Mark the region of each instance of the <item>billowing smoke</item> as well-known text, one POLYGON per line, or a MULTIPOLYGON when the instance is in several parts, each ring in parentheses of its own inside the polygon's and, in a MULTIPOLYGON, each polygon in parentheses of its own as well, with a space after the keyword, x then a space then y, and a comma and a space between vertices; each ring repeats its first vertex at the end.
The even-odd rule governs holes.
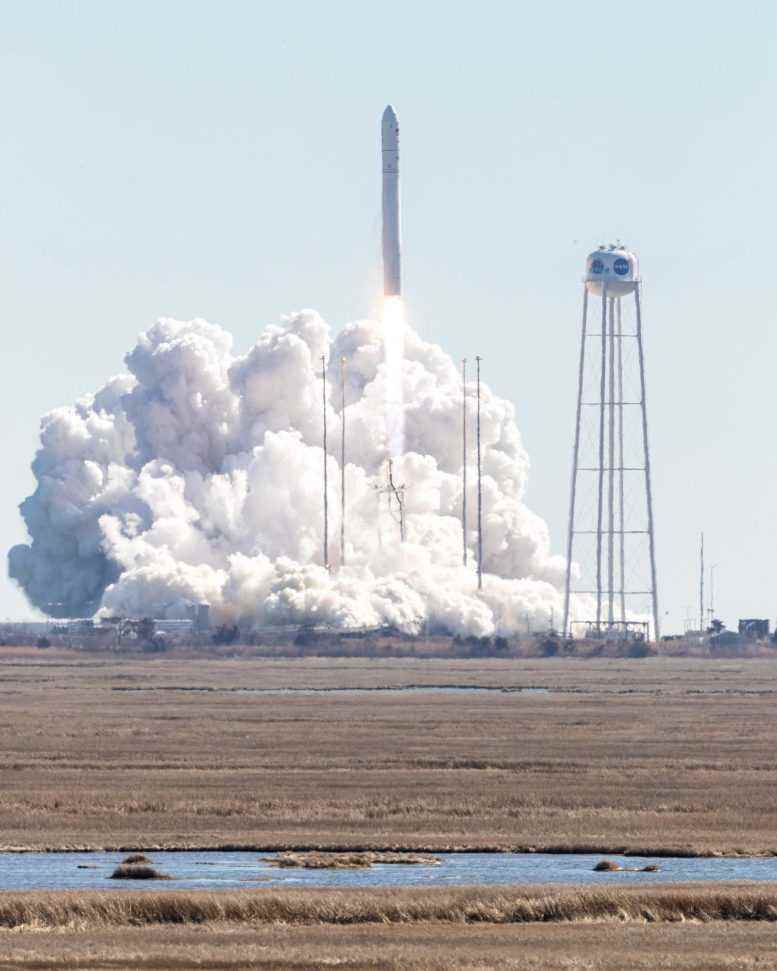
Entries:
POLYGON ((482 636, 547 625, 552 611, 560 618, 564 562, 550 553, 547 526, 523 502, 529 464, 509 403, 482 389, 484 590, 478 594, 475 573, 476 481, 473 449, 468 478, 468 567, 462 566, 461 495, 461 391, 459 370, 440 347, 426 342, 405 325, 400 392, 390 387, 381 324, 366 320, 347 326, 333 339, 319 314, 303 310, 266 329, 247 354, 235 356, 226 330, 200 319, 185 322, 161 318, 124 359, 128 370, 95 393, 49 413, 42 419, 41 446, 32 464, 38 489, 20 505, 32 542, 11 549, 8 568, 33 604, 52 616, 106 615, 187 617, 195 603, 208 602, 215 621, 248 624, 318 623, 343 628, 390 624, 406 632, 441 631, 482 636), (322 355, 328 362, 330 573, 323 567, 322 355), (339 568, 340 504, 340 361, 345 358, 347 422, 346 513, 346 566, 339 568), (397 428, 405 429, 402 453, 394 457, 394 479, 404 485, 407 539, 403 545, 385 493, 385 460, 396 448, 397 428), (386 403, 400 400, 404 421, 386 415, 386 403))

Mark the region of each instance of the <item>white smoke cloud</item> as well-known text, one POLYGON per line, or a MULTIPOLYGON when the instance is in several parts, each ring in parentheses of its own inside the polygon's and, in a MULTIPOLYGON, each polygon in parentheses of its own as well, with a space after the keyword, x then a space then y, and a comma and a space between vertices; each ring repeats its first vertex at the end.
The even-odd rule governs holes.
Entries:
MULTIPOLYGON (((302 311, 267 329, 246 355, 234 356, 230 334, 207 321, 162 319, 142 335, 125 360, 129 373, 111 379, 101 390, 42 418, 41 445, 33 463, 38 489, 20 505, 32 542, 9 551, 9 570, 35 606, 54 616, 82 616, 94 613, 186 617, 192 603, 209 602, 214 620, 244 624, 323 623, 342 628, 390 624, 404 631, 438 630, 483 636, 547 624, 552 610, 561 617, 564 560, 551 554, 547 526, 523 504, 529 466, 510 404, 482 388, 484 590, 478 594, 475 569, 476 484, 474 448, 468 473, 468 567, 462 566, 461 501, 461 391, 459 369, 443 351, 405 327, 400 391, 391 385, 397 373, 387 374, 381 324, 366 320, 348 326, 332 341, 326 323, 314 311, 302 311), (405 445, 394 459, 394 480, 405 485, 407 541, 402 545, 382 487, 396 416, 386 417, 386 401, 401 402, 405 445), (346 361, 346 567, 339 564, 340 500, 340 359, 346 361), (327 391, 330 574, 323 566, 322 356, 328 360, 327 391)), ((470 409, 469 441, 474 443, 474 408, 470 409)))

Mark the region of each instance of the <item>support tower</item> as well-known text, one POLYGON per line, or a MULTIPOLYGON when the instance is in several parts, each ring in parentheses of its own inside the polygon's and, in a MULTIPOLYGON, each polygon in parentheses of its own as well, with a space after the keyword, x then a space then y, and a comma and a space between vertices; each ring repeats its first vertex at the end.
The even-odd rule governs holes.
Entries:
POLYGON ((641 285, 637 255, 619 245, 599 248, 588 257, 583 293, 577 403, 569 511, 563 632, 568 635, 619 636, 627 634, 629 622, 649 615, 654 639, 660 636, 656 573, 655 545, 642 326, 641 285), (579 616, 575 625, 571 624, 571 596, 577 594, 586 616, 579 616), (572 560, 580 563, 580 581, 573 577, 572 560))

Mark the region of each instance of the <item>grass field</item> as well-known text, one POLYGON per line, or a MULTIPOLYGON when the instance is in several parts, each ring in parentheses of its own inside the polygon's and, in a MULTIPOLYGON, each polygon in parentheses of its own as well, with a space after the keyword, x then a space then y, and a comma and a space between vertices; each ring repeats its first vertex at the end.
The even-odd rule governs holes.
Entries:
POLYGON ((696 659, 475 661, 377 661, 358 659, 279 661, 183 660, 108 657, 74 652, 0 649, 0 840, 7 848, 194 846, 408 848, 436 850, 453 847, 569 848, 602 851, 777 853, 777 720, 777 660, 701 661, 696 659), (435 692, 268 694, 255 689, 402 686, 409 685, 469 685, 546 688, 547 692, 435 692))
POLYGON ((763 971, 777 966, 777 944, 773 925, 720 922, 689 924, 606 924, 460 925, 450 924, 330 926, 278 926, 258 928, 226 924, 217 929, 192 927, 115 928, 99 931, 67 930, 51 934, 0 932, 0 971, 40 971, 70 969, 81 971, 188 971, 194 967, 215 971, 335 969, 339 971, 444 971, 500 969, 515 971, 654 971, 659 968, 686 971, 763 971))
POLYGON ((777 916, 777 893, 740 885, 725 890, 633 888, 624 891, 524 888, 357 892, 349 891, 245 891, 238 894, 140 893, 0 894, 0 968, 161 969, 204 967, 211 969, 266 968, 291 969, 314 968, 448 969, 523 968, 563 969, 682 968, 736 969, 773 967, 777 961, 777 943, 773 923, 777 916))
MULTIPOLYGON (((492 847, 659 853, 777 853, 776 661, 649 658, 641 660, 253 660, 116 657, 71 651, 0 648, 0 840, 6 848, 307 847, 440 849, 492 847), (542 691, 342 691, 329 689, 457 685, 542 691)), ((543 890, 527 910, 527 890, 436 891, 326 895, 312 891, 293 898, 256 890, 220 896, 218 907, 187 897, 147 893, 145 907, 129 912, 130 890, 104 894, 98 907, 89 895, 0 895, 0 968, 487 968, 749 968, 777 966, 777 896, 746 888, 705 887, 687 891, 647 889, 630 896, 543 890), (180 923, 148 918, 185 910, 180 923)))

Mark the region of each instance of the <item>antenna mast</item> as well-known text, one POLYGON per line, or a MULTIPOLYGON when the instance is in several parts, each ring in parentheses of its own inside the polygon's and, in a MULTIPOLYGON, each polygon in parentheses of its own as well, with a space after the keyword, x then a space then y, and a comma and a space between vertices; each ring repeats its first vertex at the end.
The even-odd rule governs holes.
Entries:
POLYGON ((322 380, 323 392, 322 396, 323 402, 323 478, 324 500, 324 525, 323 548, 323 559, 325 568, 329 571, 328 540, 328 476, 327 461, 328 457, 327 452, 327 400, 325 356, 322 355, 322 380))

